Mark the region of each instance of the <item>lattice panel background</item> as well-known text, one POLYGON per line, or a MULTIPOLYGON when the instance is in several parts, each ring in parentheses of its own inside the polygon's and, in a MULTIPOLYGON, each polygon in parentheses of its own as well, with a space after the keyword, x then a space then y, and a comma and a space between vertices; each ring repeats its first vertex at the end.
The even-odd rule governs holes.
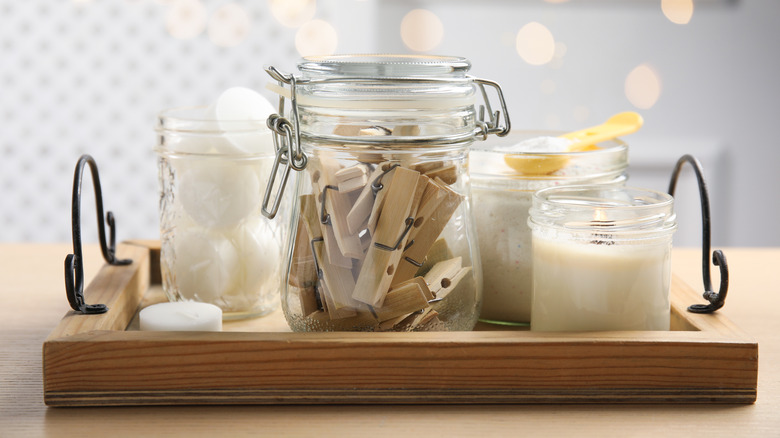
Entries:
MULTIPOLYGON (((78 156, 89 152, 98 162, 106 206, 116 214, 118 239, 155 238, 158 232, 157 189, 154 124, 156 112, 167 107, 208 103, 222 90, 236 84, 262 90, 267 80, 262 68, 267 63, 293 67, 299 56, 294 43, 296 29, 282 26, 272 16, 266 1, 243 2, 239 22, 245 24, 232 39, 241 43, 231 47, 221 47, 212 40, 225 42, 226 29, 219 29, 219 19, 226 2, 204 1, 208 26, 194 38, 176 39, 170 33, 189 31, 186 11, 172 11, 173 2, 131 1, 110 0, 84 3, 65 1, 2 1, 0 5, 0 187, 3 197, 0 219, 0 241, 70 241, 70 206, 73 172, 78 156), (180 14, 178 28, 171 29, 171 14, 180 14)), ((96 241, 95 210, 89 173, 86 169, 83 189, 84 231, 86 241, 96 241)), ((326 18, 330 11, 320 5, 317 15, 326 18)))

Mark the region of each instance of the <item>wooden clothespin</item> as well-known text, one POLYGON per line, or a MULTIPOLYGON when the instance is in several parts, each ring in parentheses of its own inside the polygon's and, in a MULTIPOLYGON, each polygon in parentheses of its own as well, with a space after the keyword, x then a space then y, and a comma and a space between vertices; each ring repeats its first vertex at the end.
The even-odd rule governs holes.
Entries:
MULTIPOLYGON (((301 195, 301 219, 310 238, 310 247, 318 280, 317 285, 319 293, 320 303, 334 320, 355 315, 354 307, 356 303, 351 297, 355 285, 351 267, 344 267, 333 264, 327 255, 327 251, 323 251, 324 237, 320 216, 315 203, 315 194, 301 195)), ((307 305, 311 308, 311 302, 307 305)))
POLYGON ((395 164, 388 162, 382 162, 373 171, 368 179, 367 183, 364 187, 347 215, 347 225, 350 232, 357 233, 367 228, 369 219, 375 206, 379 208, 384 198, 386 191, 382 190, 384 186, 382 181, 389 181, 391 177, 390 173, 393 171, 395 164))
POLYGON ((456 257, 451 259, 440 262, 433 266, 430 271, 426 274, 424 278, 434 296, 439 300, 445 298, 470 271, 472 267, 462 267, 462 257, 456 257))
POLYGON ((319 262, 319 266, 322 272, 322 276, 319 283, 321 296, 327 304, 327 310, 332 319, 337 319, 344 318, 356 315, 356 308, 360 304, 351 298, 355 285, 355 281, 352 275, 351 268, 345 268, 331 264, 325 251, 323 251, 323 245, 314 242, 313 248, 315 257, 319 262))
POLYGON ((326 249, 330 259, 338 266, 347 267, 352 267, 352 258, 359 258, 363 255, 358 235, 349 232, 346 220, 346 216, 352 207, 352 203, 348 195, 339 191, 335 174, 342 169, 336 160, 325 157, 319 157, 318 161, 320 165, 319 170, 312 175, 312 186, 319 195, 316 199, 317 205, 320 209, 320 221, 322 225, 326 249))
POLYGON ((299 293, 299 297, 301 304, 302 314, 304 317, 308 317, 313 314, 324 309, 322 306, 317 295, 316 288, 317 287, 313 286, 312 287, 300 288, 299 293))
POLYGON ((288 280, 290 285, 301 288, 313 286, 316 282, 316 274, 312 255, 309 243, 311 239, 309 237, 305 227, 302 221, 298 221, 293 249, 293 253, 288 280))
POLYGON ((414 220, 410 215, 412 211, 413 196, 417 188, 420 173, 403 167, 397 167, 393 172, 391 181, 383 182, 386 192, 384 206, 381 210, 378 222, 356 283, 353 298, 359 301, 375 307, 382 306, 399 261, 409 232, 412 227, 414 220))
POLYGON ((439 179, 448 185, 454 184, 457 180, 457 166, 453 165, 448 165, 423 173, 427 176, 433 179, 439 179))
POLYGON ((410 231, 409 241, 413 242, 405 248, 396 273, 397 279, 393 279, 393 284, 402 282, 414 276, 422 265, 433 244, 438 238, 440 234, 461 202, 462 197, 438 179, 429 179, 418 210, 415 216, 415 227, 410 231))
POLYGON ((392 130, 392 136, 416 136, 420 135, 421 130, 419 125, 397 125, 392 130))
POLYGON ((354 166, 348 167, 340 170, 335 173, 335 178, 339 192, 343 194, 363 189, 366 185, 368 180, 368 166, 365 164, 359 164, 354 166))
POLYGON ((428 307, 428 296, 432 294, 424 282, 414 281, 409 281, 389 290, 381 307, 374 308, 374 312, 377 320, 381 322, 411 313, 428 307))

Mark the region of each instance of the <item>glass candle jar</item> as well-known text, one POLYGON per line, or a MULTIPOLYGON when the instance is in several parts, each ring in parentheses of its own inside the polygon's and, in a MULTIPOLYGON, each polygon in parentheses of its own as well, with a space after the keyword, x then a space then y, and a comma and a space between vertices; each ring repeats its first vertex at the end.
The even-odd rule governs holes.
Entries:
POLYGON ((673 234, 677 227, 671 195, 644 189, 590 185, 550 188, 539 191, 534 196, 529 221, 532 230, 533 262, 533 292, 531 329, 540 331, 657 330, 670 330, 670 265, 673 234))
MULTIPOLYGON (((274 161, 272 135, 264 120, 216 120, 209 118, 205 107, 168 110, 161 113, 157 124, 158 142, 157 146, 160 189, 161 268, 163 288, 170 301, 197 301, 215 304, 223 310, 223 319, 238 319, 266 314, 278 306, 278 293, 285 222, 268 220, 260 213, 263 190, 274 161)), ((289 206, 282 206, 281 215, 289 216, 289 206)))
MULTIPOLYGON (((390 331, 471 330, 477 321, 481 299, 481 272, 471 209, 467 150, 474 138, 506 133, 510 130, 499 85, 466 75, 471 63, 459 57, 367 55, 305 58, 298 66, 302 76, 283 75, 271 67, 268 72, 279 81, 278 93, 293 100, 289 118, 271 117, 268 122, 277 130, 277 168, 285 167, 277 193, 281 193, 290 169, 298 170, 282 293, 282 309, 291 328, 296 331, 390 331), (504 125, 499 127, 499 114, 488 110, 489 120, 482 119, 475 108, 479 90, 486 100, 485 86, 497 90, 504 113, 504 125)), ((270 205, 272 181, 265 202, 270 205)))
POLYGON ((523 131, 513 133, 505 138, 474 145, 470 153, 473 202, 477 227, 483 274, 483 304, 481 314, 482 321, 523 324, 530 322, 532 289, 531 231, 528 225, 528 214, 534 192, 547 187, 576 184, 602 184, 619 186, 625 183, 628 161, 628 148, 624 142, 617 140, 600 143, 598 149, 579 152, 523 152, 510 154, 520 160, 527 160, 533 163, 540 159, 548 159, 559 168, 548 173, 523 172, 507 164, 505 148, 529 139, 560 134, 551 132, 523 131))

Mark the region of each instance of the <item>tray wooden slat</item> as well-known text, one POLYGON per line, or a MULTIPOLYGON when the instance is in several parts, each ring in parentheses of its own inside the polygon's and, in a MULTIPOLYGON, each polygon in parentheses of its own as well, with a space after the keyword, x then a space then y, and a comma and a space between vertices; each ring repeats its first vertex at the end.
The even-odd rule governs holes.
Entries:
POLYGON ((684 311, 688 304, 701 301, 700 295, 675 277, 672 286, 672 332, 541 333, 525 331, 492 331, 409 333, 294 333, 282 331, 150 332, 126 330, 159 281, 159 247, 136 243, 120 245, 121 257, 132 257, 135 263, 128 267, 105 266, 85 292, 88 302, 108 303, 110 310, 103 316, 67 314, 43 345, 44 401, 53 406, 121 405, 326 403, 631 403, 648 402, 753 403, 756 397, 758 345, 721 314, 697 315, 684 311))

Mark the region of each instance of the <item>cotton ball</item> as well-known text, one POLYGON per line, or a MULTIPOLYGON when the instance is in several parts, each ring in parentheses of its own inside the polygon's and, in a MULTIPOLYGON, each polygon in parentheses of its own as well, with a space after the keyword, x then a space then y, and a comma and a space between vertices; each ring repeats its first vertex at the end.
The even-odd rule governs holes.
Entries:
POLYGON ((248 164, 239 164, 235 162, 226 160, 192 160, 189 166, 182 166, 180 173, 179 198, 186 212, 201 225, 211 228, 225 228, 235 225, 243 219, 253 213, 259 206, 262 200, 261 185, 255 166, 248 164))
POLYGON ((206 302, 212 302, 218 299, 231 285, 239 271, 238 267, 239 255, 231 241, 223 236, 213 234, 197 228, 177 230, 174 240, 175 261, 173 271, 182 298, 206 302))
POLYGON ((278 282, 282 255, 280 241, 282 237, 275 234, 267 218, 261 217, 247 222, 242 229, 243 235, 240 241, 240 250, 245 266, 245 283, 247 287, 269 282, 278 282))
POLYGON ((274 106, 260 94, 250 89, 242 87, 234 87, 223 91, 214 104, 210 106, 208 111, 217 120, 220 127, 225 132, 224 137, 227 141, 219 146, 219 153, 274 154, 272 131, 266 126, 266 121, 270 115, 276 112, 274 106))
POLYGON ((239 282, 234 290, 228 293, 232 295, 241 295, 247 302, 247 306, 262 304, 257 302, 271 298, 270 294, 277 291, 281 280, 280 276, 282 257, 280 241, 282 236, 276 235, 269 220, 264 218, 253 218, 242 224, 231 234, 241 260, 241 271, 238 276, 239 282))

